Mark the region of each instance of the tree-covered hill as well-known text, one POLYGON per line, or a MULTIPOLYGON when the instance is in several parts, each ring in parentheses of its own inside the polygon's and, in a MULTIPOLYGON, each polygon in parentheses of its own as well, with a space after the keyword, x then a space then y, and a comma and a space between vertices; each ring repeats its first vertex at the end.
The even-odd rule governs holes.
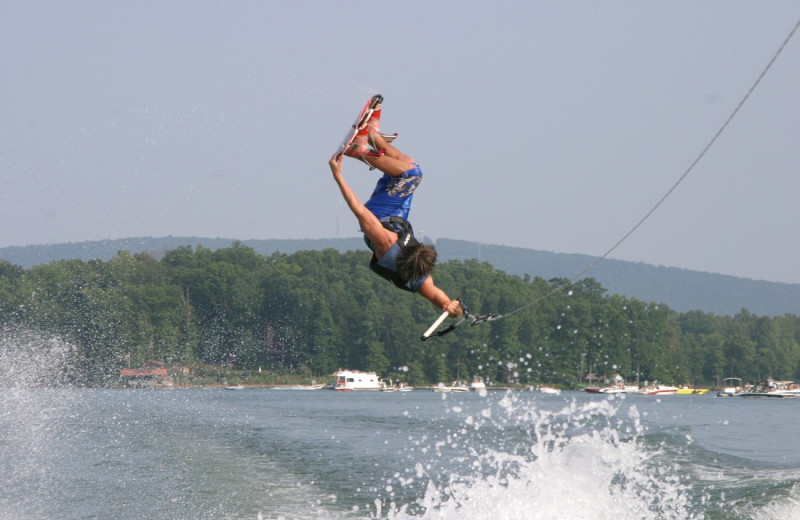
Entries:
MULTIPOLYGON (((641 263, 608 259, 601 262, 588 274, 602 284, 610 293, 624 295, 645 301, 662 302, 679 311, 699 310, 716 314, 732 316, 744 309, 759 315, 779 316, 785 313, 800 314, 800 284, 778 283, 641 263)), ((0 248, 0 258, 25 268, 57 260, 79 259, 86 261, 96 259, 107 261, 114 257, 118 251, 141 252, 160 258, 169 250, 180 247, 201 245, 212 250, 229 247, 233 241, 228 238, 170 237, 156 238, 134 238, 88 242, 0 248)), ((489 263, 495 268, 516 276, 539 276, 545 279, 556 277, 572 279, 596 260, 588 255, 558 253, 440 238, 436 243, 442 261, 475 259, 489 263)), ((304 240, 250 240, 241 242, 264 256, 279 252, 290 254, 298 251, 331 248, 339 251, 364 250, 363 241, 359 238, 304 240)))
MULTIPOLYGON (((340 252, 332 249, 263 255, 239 242, 225 248, 183 247, 167 251, 158 259, 143 253, 121 252, 109 260, 63 260, 25 268, 0 260, 0 330, 38 331, 62 339, 75 347, 69 378, 73 383, 94 385, 112 382, 121 367, 156 360, 172 365, 220 365, 247 371, 268 370, 321 376, 341 367, 376 371, 383 376, 397 376, 416 385, 478 375, 500 383, 534 384, 544 382, 573 386, 584 382, 588 373, 609 377, 618 372, 626 378, 687 384, 707 384, 732 375, 751 380, 800 378, 800 318, 792 314, 769 318, 743 311, 732 317, 697 311, 679 313, 666 305, 609 293, 599 282, 589 277, 565 287, 566 279, 510 275, 476 260, 446 262, 436 267, 436 283, 453 296, 461 296, 473 312, 507 314, 506 318, 472 327, 465 324, 449 335, 422 343, 419 336, 440 313, 423 298, 397 289, 369 271, 367 251, 340 252)), ((12 359, 28 346, 2 341, 3 359, 12 359)))

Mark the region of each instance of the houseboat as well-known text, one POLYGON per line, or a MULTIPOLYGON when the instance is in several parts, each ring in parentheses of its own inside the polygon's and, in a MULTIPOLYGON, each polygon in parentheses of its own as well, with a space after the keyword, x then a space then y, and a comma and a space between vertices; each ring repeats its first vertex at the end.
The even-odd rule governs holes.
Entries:
POLYGON ((364 372, 356 370, 348 370, 340 369, 332 374, 333 382, 332 380, 331 389, 339 391, 352 391, 371 390, 376 391, 381 389, 381 384, 375 372, 364 372))

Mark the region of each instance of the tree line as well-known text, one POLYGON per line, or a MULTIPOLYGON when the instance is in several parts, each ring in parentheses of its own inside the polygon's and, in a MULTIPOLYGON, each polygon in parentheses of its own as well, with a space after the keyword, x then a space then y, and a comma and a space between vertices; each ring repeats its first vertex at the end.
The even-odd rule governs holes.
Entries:
POLYGON ((57 336, 75 346, 72 378, 75 384, 102 385, 112 382, 121 367, 156 359, 173 366, 214 365, 245 371, 264 370, 324 377, 340 367, 367 370, 420 385, 480 375, 493 382, 529 385, 544 383, 573 387, 588 383, 587 377, 608 378, 619 372, 625 379, 676 384, 712 385, 731 375, 755 382, 771 377, 781 380, 800 379, 800 317, 792 315, 761 317, 744 310, 732 317, 697 311, 679 313, 662 304, 610 294, 591 277, 570 284, 567 279, 508 275, 479 260, 452 261, 439 265, 434 274, 437 285, 463 300, 473 313, 511 313, 503 319, 473 326, 464 325, 448 335, 421 343, 420 335, 440 314, 424 298, 398 290, 368 270, 369 251, 340 252, 331 249, 264 256, 235 241, 230 248, 181 247, 167 252, 159 261, 148 254, 121 252, 109 261, 64 260, 25 268, 0 260, 0 323, 3 328, 20 327, 57 336))

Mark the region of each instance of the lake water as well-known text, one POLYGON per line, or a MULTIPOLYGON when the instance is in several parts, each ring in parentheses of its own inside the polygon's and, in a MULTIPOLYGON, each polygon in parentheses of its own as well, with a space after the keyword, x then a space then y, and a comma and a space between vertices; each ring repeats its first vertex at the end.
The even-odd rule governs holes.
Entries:
POLYGON ((186 390, 38 389, 11 386, 0 393, 0 519, 340 519, 363 518, 416 519, 562 519, 566 518, 719 519, 800 519, 800 399, 748 399, 707 396, 629 396, 621 398, 567 391, 558 396, 527 392, 490 391, 482 394, 439 394, 427 390, 399 393, 250 389, 235 391, 204 389, 186 390))

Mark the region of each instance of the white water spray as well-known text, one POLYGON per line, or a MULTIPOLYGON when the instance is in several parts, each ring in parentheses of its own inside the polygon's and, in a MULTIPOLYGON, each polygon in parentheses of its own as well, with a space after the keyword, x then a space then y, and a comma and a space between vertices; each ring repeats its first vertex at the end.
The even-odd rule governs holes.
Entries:
POLYGON ((76 352, 75 346, 58 337, 45 334, 14 326, 0 328, 0 388, 22 388, 62 386, 69 384, 74 373, 74 359, 76 352))
MULTIPOLYGON (((574 401, 557 411, 545 411, 509 392, 493 406, 475 414, 463 413, 463 429, 450 432, 446 439, 434 441, 432 447, 420 445, 420 449, 434 455, 430 464, 416 466, 416 479, 428 481, 424 496, 415 504, 391 504, 387 516, 390 520, 488 518, 496 520, 569 518, 574 519, 591 519, 609 517, 652 519, 679 519, 696 518, 690 511, 688 486, 680 480, 678 469, 661 456, 659 448, 646 445, 641 439, 645 432, 635 407, 631 408, 621 417, 619 401, 600 401, 578 404, 574 401), (437 459, 452 461, 462 456, 468 470, 436 475, 437 459)), ((461 413, 459 407, 453 406, 451 413, 461 413)))

